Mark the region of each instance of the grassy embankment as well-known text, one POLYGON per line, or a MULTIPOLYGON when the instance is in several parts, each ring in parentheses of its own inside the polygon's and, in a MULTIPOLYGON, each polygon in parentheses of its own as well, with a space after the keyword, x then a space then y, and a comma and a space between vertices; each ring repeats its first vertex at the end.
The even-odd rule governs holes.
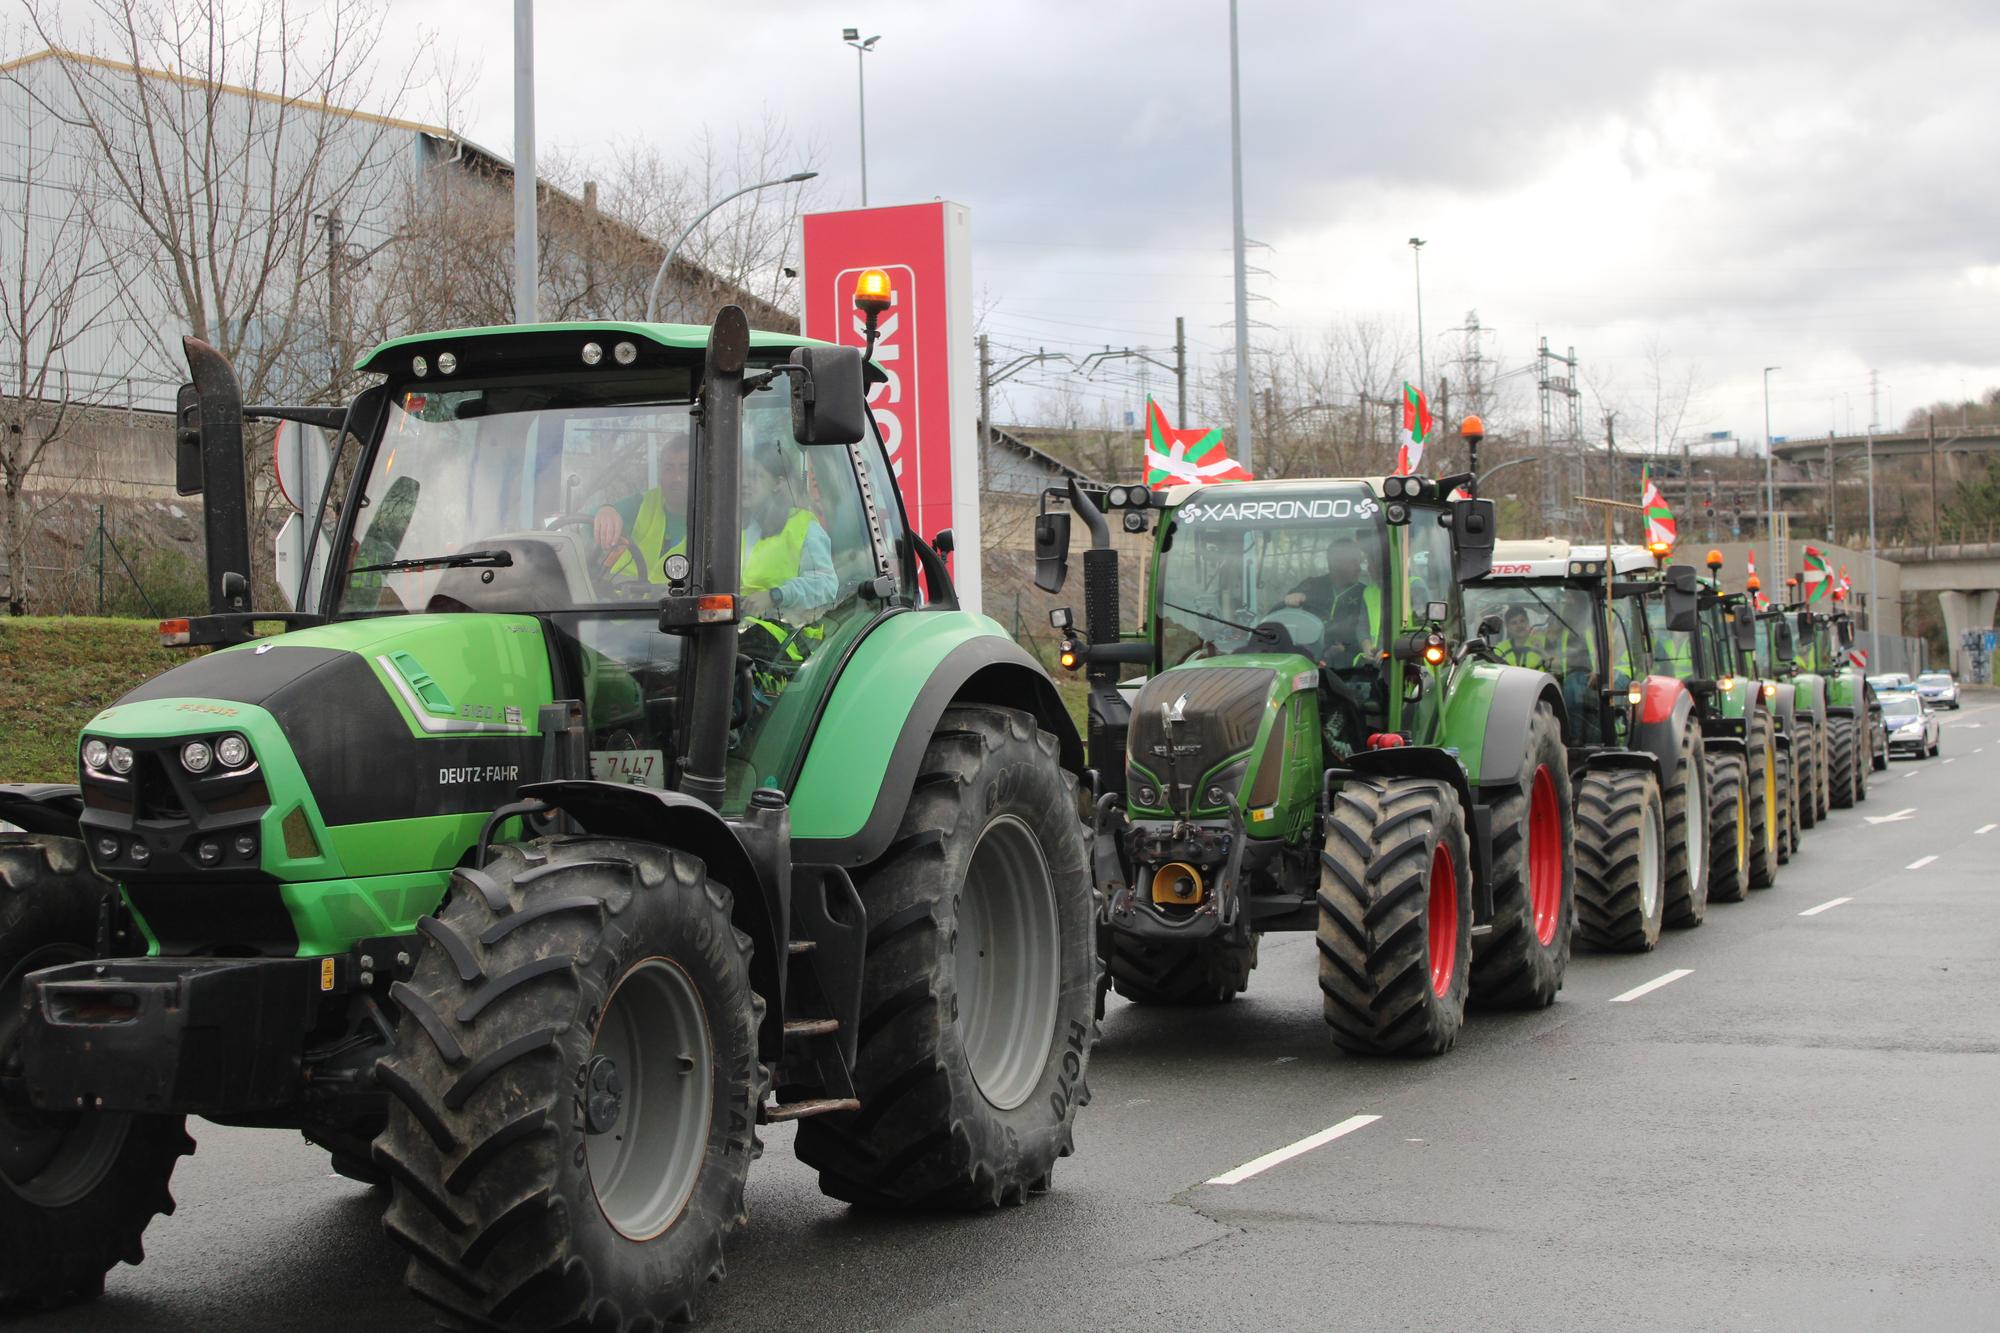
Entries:
POLYGON ((87 720, 128 690, 189 658, 188 650, 162 648, 157 641, 157 621, 146 620, 70 617, 0 617, 0 782, 75 782, 77 736, 87 720))

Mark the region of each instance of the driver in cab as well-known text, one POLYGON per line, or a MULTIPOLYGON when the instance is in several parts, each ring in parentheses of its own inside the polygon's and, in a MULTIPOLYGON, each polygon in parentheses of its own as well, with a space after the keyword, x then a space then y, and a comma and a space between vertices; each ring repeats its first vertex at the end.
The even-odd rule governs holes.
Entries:
POLYGON ((1327 626, 1325 663, 1337 666, 1350 664, 1374 647, 1373 627, 1380 621, 1380 588, 1363 578, 1363 555, 1360 545, 1352 540, 1336 540, 1328 548, 1326 573, 1306 578, 1283 598, 1285 606, 1302 608, 1321 618, 1327 626))
POLYGON ((1539 670, 1544 669, 1545 659, 1535 642, 1530 618, 1525 606, 1515 604, 1508 609, 1504 618, 1505 637, 1493 650, 1504 663, 1539 670))

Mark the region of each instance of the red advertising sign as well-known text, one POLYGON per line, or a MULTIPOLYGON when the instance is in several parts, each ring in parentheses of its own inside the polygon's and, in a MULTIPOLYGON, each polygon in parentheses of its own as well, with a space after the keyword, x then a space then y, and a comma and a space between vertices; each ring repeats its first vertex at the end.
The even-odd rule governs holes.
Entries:
MULTIPOLYGON (((888 379, 871 390, 870 401, 912 526, 927 539, 949 527, 959 552, 978 552, 979 538, 975 357, 971 330, 969 212, 960 205, 941 202, 807 215, 803 227, 804 332, 808 336, 847 345, 865 346, 865 323, 852 302, 856 278, 869 267, 885 270, 894 286, 891 305, 880 321, 875 357, 888 379)), ((953 575, 961 602, 974 610, 980 606, 978 561, 953 559, 953 575)))

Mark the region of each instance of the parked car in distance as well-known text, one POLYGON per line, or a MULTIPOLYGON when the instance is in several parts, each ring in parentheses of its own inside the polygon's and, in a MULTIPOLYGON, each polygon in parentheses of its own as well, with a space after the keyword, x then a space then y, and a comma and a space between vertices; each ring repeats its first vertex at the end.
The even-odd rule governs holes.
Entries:
POLYGON ((1906 673, 1884 673, 1867 677, 1868 682, 1879 692, 1889 692, 1911 688, 1911 679, 1906 673))
POLYGON ((1930 705, 1937 708, 1949 707, 1955 711, 1960 708, 1959 689, 1953 677, 1948 672, 1927 672, 1919 675, 1916 680, 1917 693, 1930 705))
POLYGON ((1900 752, 1913 752, 1920 758, 1938 755, 1940 727, 1935 713, 1918 693, 1907 690, 1885 692, 1882 696, 1882 707, 1891 757, 1900 752))

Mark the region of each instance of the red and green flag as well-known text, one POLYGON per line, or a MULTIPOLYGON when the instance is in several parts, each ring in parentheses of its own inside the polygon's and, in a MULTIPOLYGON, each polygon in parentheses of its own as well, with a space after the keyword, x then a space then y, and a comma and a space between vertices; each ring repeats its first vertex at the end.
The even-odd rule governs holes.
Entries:
POLYGON ((1671 550, 1677 540, 1677 525, 1674 513, 1657 484, 1650 476, 1648 467, 1642 463, 1642 491, 1641 502, 1646 524, 1646 544, 1650 550, 1671 550))
POLYGON ((1177 429, 1169 426, 1157 401, 1147 398, 1148 435, 1145 450, 1146 482, 1148 486, 1195 485, 1217 482, 1250 480, 1252 475, 1241 463, 1228 455, 1220 427, 1177 429))
POLYGON ((1394 475, 1412 475, 1420 464, 1425 445, 1433 430, 1434 423, 1427 397, 1419 387, 1403 382, 1403 412, 1402 425, 1406 438, 1399 446, 1394 475))
POLYGON ((1815 546, 1807 545, 1804 549, 1804 559, 1802 571, 1805 599, 1808 603, 1820 600, 1827 594, 1832 584, 1826 558, 1815 546))

